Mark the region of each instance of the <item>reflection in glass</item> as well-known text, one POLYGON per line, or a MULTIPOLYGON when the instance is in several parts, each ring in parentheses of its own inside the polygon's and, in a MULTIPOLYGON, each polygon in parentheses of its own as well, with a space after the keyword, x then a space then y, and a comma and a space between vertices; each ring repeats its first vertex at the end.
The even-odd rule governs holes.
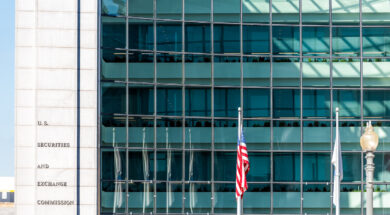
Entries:
POLYGON ((284 152, 280 152, 278 153, 274 153, 273 161, 274 175, 274 181, 299 181, 300 179, 300 154, 296 152, 294 153, 284 152))
POLYGON ((168 150, 166 151, 158 151, 156 155, 156 161, 157 163, 156 168, 156 172, 157 180, 172 181, 181 181, 182 179, 182 161, 183 155, 182 151, 178 151, 168 150))
POLYGON ((214 20, 216 22, 240 22, 240 13, 241 1, 239 0, 213 0, 213 6, 214 12, 213 10, 214 20))
POLYGON ((156 8, 157 18, 170 19, 182 20, 182 0, 159 0, 157 1, 156 2, 156 8))
POLYGON ((215 120, 214 123, 214 144, 216 149, 236 149, 237 147, 237 120, 215 120))
POLYGON ((153 16, 153 0, 128 0, 128 15, 130 16, 139 17, 143 17, 152 18, 153 16))
POLYGON ((244 86, 269 86, 270 84, 270 61, 269 57, 243 57, 243 81, 244 86))
POLYGON ((244 109, 243 114, 244 112, 244 117, 269 117, 270 115, 270 90, 268 89, 251 89, 247 88, 245 89, 244 90, 244 109))
MULTIPOLYGON (((377 121, 373 121, 372 124, 376 133, 377 133, 379 137, 379 141, 378 146, 376 150, 379 151, 390 151, 390 135, 387 134, 390 134, 390 122, 377 121)), ((366 126, 367 121, 362 125, 366 126)), ((385 166, 386 170, 387 168, 387 163, 385 166)))
POLYGON ((214 116, 219 117, 237 117, 237 112, 238 108, 240 105, 240 89, 238 88, 215 88, 214 91, 214 116))
POLYGON ((211 83, 211 56, 207 55, 186 54, 185 57, 185 83, 187 84, 191 84, 210 85, 211 83))
POLYGON ((333 55, 336 56, 360 56, 360 30, 361 29, 357 28, 336 27, 332 29, 332 41, 333 55))
POLYGON ((330 91, 328 90, 303 90, 302 94, 303 98, 302 97, 303 112, 302 114, 304 118, 330 118, 330 107, 331 103, 330 98, 330 91))
POLYGON ((139 86, 129 85, 128 91, 129 99, 128 113, 131 114, 153 115, 154 111, 154 91, 153 86, 143 86, 145 85, 139 86))
POLYGON ((332 16, 333 24, 340 25, 360 24, 359 23, 359 0, 332 0, 332 16))
MULTIPOLYGON (((386 182, 390 180, 390 153, 375 152, 375 157, 374 162, 375 166, 374 177, 374 181, 381 182, 386 182)), ((379 187, 379 191, 383 192, 384 190, 388 191, 388 189, 383 189, 383 187, 379 187)), ((364 172, 364 178, 366 178, 365 171, 364 172)))
POLYGON ((236 168, 231 168, 236 166, 237 153, 235 152, 215 152, 214 163, 214 180, 217 181, 235 181, 236 177, 236 168))
POLYGON ((244 133, 247 146, 250 150, 269 150, 270 148, 270 121, 250 120, 244 120, 243 123, 243 131, 244 133))
POLYGON ((375 58, 371 58, 369 59, 363 59, 363 86, 366 87, 389 87, 390 77, 390 60, 388 59, 375 58))
POLYGON ((101 212, 106 213, 121 213, 125 212, 126 204, 126 183, 121 181, 106 181, 101 183, 101 212))
POLYGON ((125 80, 126 78, 126 52, 124 51, 109 49, 101 49, 101 80, 125 80))
POLYGON ((246 54, 270 54, 269 51, 269 26, 262 26, 244 25, 243 28, 243 53, 246 54))
POLYGON ((209 0, 185 0, 185 20, 207 21, 210 21, 211 3, 211 1, 209 0))
POLYGON ((157 143, 156 143, 158 148, 182 148, 183 146, 182 140, 183 140, 182 134, 183 134, 182 124, 182 119, 170 118, 164 118, 160 119, 157 119, 156 123, 156 139, 157 143))
POLYGON ((192 151, 186 151, 185 154, 185 181, 190 181, 188 182, 197 181, 210 181, 211 179, 211 168, 204 168, 207 167, 211 167, 211 152, 209 151, 194 151, 190 150, 192 151))
POLYGON ((359 87, 360 85, 360 59, 356 58, 333 58, 333 65, 332 69, 333 81, 333 85, 335 86, 350 87, 359 87))
POLYGON ((272 3, 272 22, 275 23, 299 23, 299 0, 291 0, 287 1, 283 0, 273 0, 272 3))
POLYGON ((215 85, 222 86, 239 86, 241 83, 241 70, 240 57, 238 56, 215 56, 214 59, 214 81, 215 85))
POLYGON ((186 109, 185 107, 186 112, 185 115, 188 116, 210 116, 211 114, 211 89, 209 88, 191 88, 189 87, 185 89, 186 105, 186 109))
POLYGON ((376 90, 364 90, 363 93, 363 107, 364 117, 369 118, 373 118, 386 119, 390 118, 390 95, 388 91, 376 90))
MULTIPOLYGON (((153 83, 154 81, 154 68, 153 57, 154 59, 153 53, 149 52, 150 53, 145 53, 137 52, 133 51, 135 52, 129 52, 128 55, 128 77, 129 81, 138 82, 146 82, 153 83)), ((112 67, 110 71, 116 71, 116 68, 112 67)))
POLYGON ((276 86, 299 86, 300 84, 300 67, 299 58, 273 58, 273 85, 276 86))
POLYGON ((114 16, 125 15, 126 11, 126 0, 102 0, 101 3, 101 15, 114 16))
POLYGON ((183 197, 182 192, 182 184, 170 183, 157 183, 156 188, 156 207, 157 213, 181 213, 182 205, 182 201, 183 197))
POLYGON ((389 24, 390 22, 389 14, 390 12, 390 5, 387 0, 365 0, 363 1, 362 2, 362 20, 364 25, 369 24, 379 25, 384 24, 389 24))
POLYGON ((102 27, 101 31, 101 36, 102 40, 101 43, 103 47, 110 48, 125 48, 126 46, 126 19, 123 18, 109 17, 102 16, 101 19, 102 27))
POLYGON ((329 86, 330 84, 330 63, 328 58, 303 58, 302 61, 302 85, 305 86, 316 86, 320 87, 325 86, 329 86))
POLYGON ((331 201, 330 185, 326 184, 304 184, 303 187, 303 213, 312 214, 324 214, 329 213, 330 209, 331 201))
POLYGON ((126 152, 125 150, 115 149, 102 149, 101 152, 101 179, 106 180, 125 180, 126 174, 126 152))
POLYGON ((338 107, 340 111, 339 114, 340 118, 360 118, 360 91, 356 90, 333 90, 333 107, 335 112, 335 108, 338 107))
POLYGON ((362 190, 360 184, 341 184, 340 187, 340 213, 343 214, 361 214, 361 199, 362 193, 361 195, 362 190))
POLYGON ((173 51, 180 52, 182 49, 182 24, 178 22, 157 22, 157 28, 156 26, 157 36, 157 50, 162 51, 173 51))
MULTIPOLYGON (((361 151, 360 143, 361 129, 360 124, 361 126, 360 121, 340 121, 339 124, 339 129, 341 136, 340 134, 341 149, 347 151, 361 151)), ((333 131, 335 135, 335 121, 333 124, 333 131)))
POLYGON ((116 113, 125 114, 126 112, 126 89, 125 84, 116 83, 102 82, 101 85, 101 100, 102 98, 101 105, 102 107, 101 112, 104 113, 116 113))
POLYGON ((303 124, 303 150, 318 150, 320 151, 331 150, 330 146, 331 140, 331 133, 330 122, 328 121, 304 121, 303 124))
POLYGON ((154 176, 153 174, 155 170, 154 169, 154 152, 151 150, 133 150, 128 152, 128 179, 131 180, 152 180, 154 176))
POLYGON ((330 51, 329 38, 329 28, 321 27, 303 27, 302 32, 302 51, 303 55, 314 56, 328 56, 330 51))
POLYGON ((211 147, 212 139, 212 135, 211 120, 197 119, 186 119, 185 130, 185 137, 186 141, 185 146, 186 149, 210 149, 211 147))
POLYGON ((157 65, 156 71, 157 81, 159 83, 182 83, 182 55, 180 54, 158 53, 156 55, 157 61, 156 65, 157 65))
POLYGON ((301 137, 300 132, 300 122, 298 121, 274 121, 273 124, 273 149, 276 150, 299 150, 300 148, 300 141, 301 137))
POLYGON ((243 22, 268 23, 269 21, 269 1, 267 0, 243 0, 242 2, 243 18, 243 22))
POLYGON ((273 203, 274 213, 279 214, 299 214, 300 212, 300 202, 301 204, 300 198, 301 200, 300 193, 300 185, 298 184, 274 184, 273 187, 273 203))
POLYGON ((249 183, 248 185, 248 189, 245 194, 244 196, 244 200, 242 200, 246 203, 243 205, 244 209, 244 213, 249 214, 269 214, 270 210, 271 203, 270 192, 270 184, 253 184, 249 183))
POLYGON ((302 0, 302 22, 306 24, 328 24, 329 22, 329 1, 317 0, 302 0))
MULTIPOLYGON (((271 176, 270 169, 270 155, 271 154, 267 153, 249 152, 250 161, 251 167, 251 171, 249 171, 247 177, 247 181, 257 181, 255 182, 262 181, 269 181, 271 176)), ((248 146, 249 148, 249 143, 248 146)))
POLYGON ((304 153, 303 156, 303 181, 308 182, 320 181, 327 182, 325 181, 330 181, 330 153, 304 153))
MULTIPOLYGON (((238 25, 231 25, 215 24, 214 27, 214 52, 216 53, 233 54, 239 54, 240 52, 240 26, 238 25)), ((223 0, 224 2, 227 0, 223 0)))
POLYGON ((390 46, 390 29, 388 28, 363 28, 363 52, 364 56, 389 56, 390 46))
MULTIPOLYGON (((346 182, 357 182, 361 181, 361 154, 359 153, 344 153, 346 152, 342 153, 343 169, 343 181, 346 182)), ((343 144, 342 140, 341 141, 343 144)))
POLYGON ((272 30, 273 34, 272 33, 273 50, 273 54, 280 55, 299 55, 299 27, 288 26, 273 26, 272 30))
POLYGON ((131 49, 152 50, 153 50, 154 46, 153 44, 154 40, 153 22, 149 20, 128 19, 128 34, 129 48, 131 49))
POLYGON ((174 87, 161 87, 157 88, 157 115, 162 115, 181 116, 182 114, 182 88, 174 87))
POLYGON ((201 213, 205 214, 207 213, 211 213, 211 193, 211 185, 209 184, 202 184, 190 183, 185 185, 185 196, 184 211, 186 214, 191 213, 201 213))
POLYGON ((102 115, 101 118, 101 125, 100 129, 101 146, 115 147, 120 146, 125 147, 126 145, 126 117, 122 116, 114 116, 102 115))
MULTIPOLYGON (((154 122, 153 118, 141 117, 129 117, 128 120, 128 147, 136 147, 149 148, 153 148, 154 144, 154 127, 153 129, 154 122)), ((121 138, 126 138, 125 136, 121 138)), ((115 135, 118 136, 120 135, 115 135)))
POLYGON ((204 53, 210 53, 211 51, 211 35, 210 24, 202 24, 190 23, 186 23, 185 26, 185 51, 187 52, 204 53))
POLYGON ((130 183, 128 186, 128 211, 130 214, 137 213, 151 213, 153 212, 154 200, 153 196, 154 194, 154 188, 153 184, 148 182, 143 182, 145 183, 130 183))
POLYGON ((273 116, 276 118, 295 117, 299 117, 300 115, 300 91, 296 89, 275 89, 273 92, 273 116))

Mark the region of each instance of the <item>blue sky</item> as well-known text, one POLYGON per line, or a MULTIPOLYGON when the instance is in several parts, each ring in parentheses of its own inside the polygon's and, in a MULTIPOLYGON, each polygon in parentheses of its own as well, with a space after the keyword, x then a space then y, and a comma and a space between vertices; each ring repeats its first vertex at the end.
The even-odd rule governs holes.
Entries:
POLYGON ((0 8, 0 27, 1 31, 0 36, 0 63, 1 67, 0 74, 0 176, 14 176, 14 4, 14 0, 1 1, 0 8))

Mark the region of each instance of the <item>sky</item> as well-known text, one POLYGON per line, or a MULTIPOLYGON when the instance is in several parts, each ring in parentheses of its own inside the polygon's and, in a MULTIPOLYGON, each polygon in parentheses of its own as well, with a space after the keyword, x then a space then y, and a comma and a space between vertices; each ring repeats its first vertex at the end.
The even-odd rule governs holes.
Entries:
POLYGON ((0 58, 0 125, 0 177, 5 176, 14 176, 14 10, 14 0, 3 0, 0 5, 0 58))

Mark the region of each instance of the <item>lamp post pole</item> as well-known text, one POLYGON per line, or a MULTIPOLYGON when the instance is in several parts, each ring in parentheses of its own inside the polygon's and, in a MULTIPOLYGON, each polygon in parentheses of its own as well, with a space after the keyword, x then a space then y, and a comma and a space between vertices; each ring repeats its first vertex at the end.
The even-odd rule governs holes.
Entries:
POLYGON ((373 161, 375 156, 374 153, 378 145, 378 136, 373 129, 372 124, 371 126, 371 121, 369 121, 366 128, 364 133, 361 137, 360 140, 360 144, 362 148, 363 151, 366 152, 366 165, 365 169, 366 173, 366 215, 373 215, 373 177, 375 166, 373 161))

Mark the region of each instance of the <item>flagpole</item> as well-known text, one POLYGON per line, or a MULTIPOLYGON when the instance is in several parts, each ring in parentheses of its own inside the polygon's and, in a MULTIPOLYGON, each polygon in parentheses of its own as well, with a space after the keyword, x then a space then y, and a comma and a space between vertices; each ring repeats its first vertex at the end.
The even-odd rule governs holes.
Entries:
MULTIPOLYGON (((241 134, 241 121, 242 123, 241 118, 242 116, 241 115, 242 111, 241 113, 241 107, 239 107, 238 110, 238 139, 240 142, 241 134)), ((241 200, 244 200, 240 197, 241 198, 237 199, 237 215, 242 215, 242 207, 243 201, 241 200)))
POLYGON ((335 183, 334 188, 333 194, 334 202, 336 207, 336 211, 335 215, 340 215, 340 175, 339 156, 338 154, 342 153, 338 150, 341 150, 339 146, 335 144, 340 144, 339 139, 339 109, 337 106, 336 111, 336 136, 335 141, 334 152, 335 154, 337 150, 337 155, 334 155, 338 157, 337 161, 337 165, 335 165, 335 173, 334 178, 335 176, 334 183, 335 183))

